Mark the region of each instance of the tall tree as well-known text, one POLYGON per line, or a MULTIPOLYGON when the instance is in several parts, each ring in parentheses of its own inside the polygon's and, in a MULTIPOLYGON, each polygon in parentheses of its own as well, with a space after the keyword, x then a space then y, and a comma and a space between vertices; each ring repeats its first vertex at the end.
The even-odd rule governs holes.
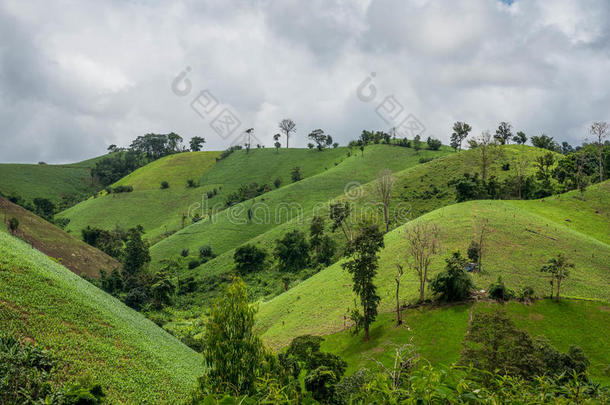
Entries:
POLYGON ((352 276, 353 282, 353 290, 359 297, 363 312, 362 315, 362 320, 364 331, 364 341, 368 341, 370 337, 369 329, 371 324, 375 319, 377 315, 377 309, 380 299, 377 294, 377 290, 374 284, 374 279, 378 269, 378 258, 377 254, 380 249, 384 247, 383 233, 381 233, 376 225, 372 224, 365 224, 362 228, 358 235, 348 246, 346 250, 346 255, 352 258, 341 266, 348 271, 352 276))
POLYGON ((251 148, 251 139, 254 132, 254 128, 250 128, 246 130, 245 131, 245 137, 246 139, 245 144, 246 152, 248 155, 251 148))
POLYGON ((453 132, 451 136, 451 145, 456 151, 461 150, 462 142, 468 135, 472 129, 470 125, 464 122, 459 122, 459 121, 453 124, 453 132))
POLYGON ((592 124, 590 129, 590 133, 596 138, 598 150, 599 170, 599 177, 601 183, 603 180, 603 153, 604 141, 608 136, 608 122, 596 122, 592 124))
POLYGON ((296 125, 292 119, 283 119, 278 125, 281 131, 286 137, 286 146, 288 149, 289 145, 289 141, 290 135, 296 131, 296 125))
POLYGON ((523 181, 524 183, 525 176, 530 163, 529 159, 525 155, 519 154, 517 159, 515 162, 515 168, 517 180, 518 192, 518 198, 522 200, 523 181))
POLYGON ((495 142, 492 141, 492 137, 489 131, 483 131, 474 144, 476 144, 476 148, 479 152, 479 161, 481 169, 481 178, 485 183, 487 180, 487 176, 489 167, 494 158, 495 154, 496 148, 495 142))
POLYGON ((170 153, 176 153, 181 151, 181 145, 183 141, 182 137, 175 133, 171 132, 171 133, 167 135, 168 146, 170 153))
POLYGON ((424 301, 425 285, 428 280, 428 272, 432 257, 439 251, 439 239, 440 229, 435 223, 423 222, 420 221, 406 231, 407 247, 407 261, 409 265, 417 274, 419 281, 419 300, 424 301))
POLYGON ((145 266, 151 261, 148 243, 141 238, 145 230, 140 226, 128 230, 126 245, 123 254, 123 272, 128 283, 137 284, 138 280, 137 280, 145 266))
POLYGON ((515 136, 514 135, 512 139, 515 143, 520 144, 524 144, 527 142, 527 138, 526 134, 522 131, 518 131, 515 136))
POLYGON ((389 231, 389 209, 391 198, 392 189, 395 181, 392 171, 388 169, 384 169, 378 173, 378 180, 376 184, 376 189, 379 196, 382 204, 383 204, 386 233, 389 231))
MULTIPOLYGON (((309 135, 308 133, 308 138, 315 142, 319 151, 323 150, 328 144, 328 138, 329 138, 324 132, 322 129, 314 129, 309 135)), ((330 138, 330 144, 332 144, 332 138, 330 138)))
POLYGON ((570 269, 575 267, 573 263, 569 262, 565 255, 563 253, 559 253, 556 257, 551 259, 542 267, 540 271, 551 275, 551 285, 555 284, 556 290, 556 299, 559 300, 560 298, 560 290, 562 282, 565 278, 569 277, 570 273, 570 269))
POLYGON ((191 138, 190 143, 189 141, 191 151, 201 151, 202 147, 202 145, 205 143, 205 139, 202 137, 196 136, 191 138))
POLYGON ((200 383, 202 389, 222 393, 231 392, 237 395, 253 394, 255 390, 255 383, 260 374, 265 352, 263 344, 259 337, 254 333, 254 328, 256 309, 249 305, 247 292, 245 283, 239 278, 235 278, 224 293, 212 303, 203 338, 203 355, 206 372, 200 383))
POLYGON ((397 322, 397 326, 400 326, 402 323, 402 315, 400 303, 400 285, 401 279, 404 273, 404 269, 400 262, 400 257, 398 257, 396 262, 397 272, 395 276, 396 290, 395 296, 396 304, 397 322))
POLYGON ((513 136, 512 131, 512 127, 510 123, 506 122, 501 122, 499 126, 496 130, 494 137, 500 144, 505 145, 503 144, 508 144, 510 140, 513 136))
POLYGON ((347 221, 351 213, 351 207, 349 202, 339 202, 330 204, 329 217, 332 222, 332 232, 336 231, 340 227, 348 243, 351 241, 353 237, 351 228, 349 222, 347 221))

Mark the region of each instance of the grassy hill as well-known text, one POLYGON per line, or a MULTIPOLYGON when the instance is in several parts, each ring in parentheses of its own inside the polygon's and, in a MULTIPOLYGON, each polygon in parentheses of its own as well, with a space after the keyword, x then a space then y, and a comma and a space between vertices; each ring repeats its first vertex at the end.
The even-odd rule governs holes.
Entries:
MULTIPOLYGON (((88 225, 109 229, 119 225, 126 228, 141 224, 144 228, 148 238, 153 244, 182 228, 182 214, 199 212, 208 191, 216 189, 219 193, 208 201, 209 207, 218 210, 225 208, 224 202, 229 194, 235 191, 242 185, 254 182, 271 185, 278 176, 284 185, 290 184, 290 173, 293 167, 300 166, 305 177, 313 176, 340 161, 346 154, 345 148, 338 148, 319 153, 303 149, 282 150, 278 153, 270 149, 254 149, 248 154, 244 151, 236 151, 223 160, 216 162, 219 152, 195 152, 173 155, 160 159, 137 170, 114 185, 134 185, 133 193, 112 194, 85 201, 59 214, 59 216, 72 220, 67 228, 70 232, 77 232, 88 225), (186 188, 187 179, 198 180, 199 188, 186 188), (161 191, 160 186, 161 181, 168 181, 170 188, 161 191)), ((188 226, 191 222, 189 217, 183 225, 188 226)))
POLYGON ((62 195, 74 194, 79 196, 90 195, 96 192, 99 188, 93 181, 90 174, 90 169, 98 158, 74 164, 57 165, 37 164, 0 164, 0 192, 6 195, 18 195, 30 201, 38 197, 47 198, 56 203, 60 201, 62 195))
POLYGON ((201 357, 140 314, 126 307, 119 301, 103 292, 23 242, 0 231, 0 330, 12 333, 39 345, 53 350, 62 363, 60 374, 62 378, 89 376, 101 383, 108 396, 109 403, 175 403, 185 399, 203 371, 201 357))
POLYGON ((110 271, 121 266, 118 261, 69 234, 41 218, 1 197, 0 198, 0 215, 2 219, 0 226, 0 230, 7 230, 5 221, 13 217, 18 218, 19 226, 16 235, 25 240, 32 246, 49 256, 58 260, 65 266, 77 275, 85 274, 91 277, 98 277, 100 269, 110 271))
POLYGON ((381 315, 372 328, 370 342, 363 342, 361 334, 357 336, 345 331, 325 337, 322 348, 339 355, 348 362, 348 375, 362 367, 373 368, 377 366, 369 359, 374 358, 389 366, 393 361, 395 347, 412 341, 418 354, 435 365, 441 364, 448 365, 459 360, 462 345, 471 311, 485 311, 500 306, 506 311, 518 327, 524 329, 533 336, 544 336, 559 350, 567 352, 570 345, 576 345, 581 347, 591 363, 589 371, 593 378, 606 384, 610 383, 610 353, 606 344, 606 335, 610 327, 610 306, 604 302, 566 299, 559 302, 547 300, 539 300, 530 305, 512 302, 503 305, 485 302, 437 308, 421 308, 405 310, 403 314, 404 323, 397 328, 395 315, 388 313, 381 315))
MULTIPOLYGON (((609 301, 608 278, 610 274, 610 246, 588 234, 549 219, 527 210, 528 206, 536 207, 540 201, 523 201, 516 205, 505 201, 472 201, 438 209, 398 228, 386 235, 386 246, 380 255, 380 270, 376 280, 381 299, 380 311, 390 311, 394 305, 394 281, 395 263, 398 256, 405 257, 404 230, 418 221, 433 221, 441 227, 442 253, 436 256, 432 264, 432 276, 443 268, 445 257, 455 249, 466 250, 473 235, 473 218, 488 220, 492 231, 489 236, 483 271, 473 276, 476 286, 484 289, 500 275, 509 287, 515 289, 531 285, 539 296, 548 294, 548 279, 539 272, 540 267, 549 259, 560 252, 566 253, 576 266, 563 288, 564 295, 591 298, 609 301)), ((274 347, 282 346, 296 336, 307 333, 324 334, 336 332, 344 327, 344 317, 354 302, 349 275, 336 263, 267 303, 262 304, 257 323, 267 342, 274 347)), ((592 207, 607 193, 607 183, 590 188, 585 194, 585 201, 580 202, 581 214, 588 217, 587 221, 600 220, 599 228, 610 229, 610 224, 602 220, 592 207)), ((409 302, 417 297, 416 275, 409 270, 403 278, 401 290, 403 299, 409 302)), ((567 193, 564 199, 569 202, 565 209, 569 211, 575 193, 567 193)), ((563 205, 558 204, 557 211, 561 212, 563 205)), ((559 213, 555 217, 564 216, 559 213)))

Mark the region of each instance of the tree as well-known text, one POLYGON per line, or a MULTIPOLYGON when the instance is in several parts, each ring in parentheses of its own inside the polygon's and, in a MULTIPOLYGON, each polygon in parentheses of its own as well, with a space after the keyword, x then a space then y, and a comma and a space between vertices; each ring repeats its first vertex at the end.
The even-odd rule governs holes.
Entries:
POLYGON ((402 323, 402 315, 400 301, 400 285, 401 279, 404 273, 403 267, 400 263, 400 257, 398 257, 396 262, 397 272, 395 276, 396 290, 395 296, 396 304, 397 322, 397 326, 400 326, 402 323))
POLYGON ((162 270, 158 272, 155 276, 153 283, 151 287, 151 293, 154 305, 156 309, 160 309, 164 307, 163 306, 171 304, 171 300, 176 290, 176 286, 173 281, 170 275, 167 271, 162 270))
POLYGON ((148 243, 141 238, 144 232, 142 226, 138 226, 129 230, 127 234, 127 240, 123 256, 123 273, 126 279, 133 282, 138 277, 145 266, 151 261, 148 243))
POLYGON ((442 145, 442 142, 439 140, 434 138, 428 137, 427 140, 428 149, 431 150, 439 150, 442 145))
POLYGON ((261 270, 264 264, 267 254, 265 250, 261 249, 254 245, 247 244, 237 248, 233 256, 236 268, 241 274, 245 274, 261 270))
POLYGON ((252 145, 251 142, 251 138, 254 132, 254 128, 249 128, 244 131, 247 141, 246 139, 245 146, 246 152, 248 155, 252 145))
POLYGON ((376 184, 376 189, 384 209, 384 219, 386 227, 386 234, 389 230, 389 209, 391 198, 392 189, 394 184, 395 180, 391 170, 386 169, 378 172, 378 180, 376 184))
POLYGON ((333 138, 328 135, 326 135, 322 129, 314 129, 309 135, 308 133, 308 138, 315 142, 319 151, 321 151, 326 147, 332 144, 332 139, 333 138))
POLYGON ((515 136, 514 135, 512 139, 515 143, 520 144, 525 144, 527 141, 527 137, 525 133, 521 131, 518 131, 515 136))
POLYGON ((279 267, 280 271, 297 271, 306 267, 309 262, 309 252, 310 246, 303 232, 294 229, 293 231, 286 233, 282 239, 276 240, 276 244, 274 254, 279 263, 279 267))
POLYGON ((556 152, 561 152, 561 148, 553 139, 553 137, 546 136, 544 133, 539 136, 532 136, 531 141, 532 145, 539 148, 545 149, 556 152))
POLYGON ((288 149, 289 145, 289 141, 290 135, 296 131, 296 125, 293 120, 289 119, 283 119, 278 125, 281 131, 286 137, 286 146, 288 149))
POLYGON ((279 140, 281 136, 278 132, 278 134, 273 135, 274 143, 275 149, 276 147, 276 152, 279 153, 279 150, 281 146, 281 144, 279 141, 279 140))
POLYGON ((433 279, 430 285, 432 290, 438 297, 439 301, 451 302, 462 301, 469 297, 474 287, 472 280, 465 270, 467 263, 465 259, 461 256, 461 253, 456 251, 446 261, 446 268, 433 279))
POLYGON ((508 144, 510 140, 513 136, 512 131, 512 127, 510 123, 505 122, 501 122, 494 136, 495 139, 502 145, 508 144))
POLYGON ((415 151, 419 151, 421 148, 421 137, 420 135, 416 135, 414 138, 413 143, 413 147, 415 151))
MULTIPOLYGON (((486 218, 477 223, 476 216, 473 218, 474 226, 474 238, 476 238, 472 241, 476 243, 472 247, 477 249, 476 254, 477 271, 482 271, 482 264, 486 246, 487 236, 490 231, 489 226, 489 220, 486 218)), ((471 255, 469 252, 469 258, 471 255)))
POLYGON ((470 125, 464 122, 459 122, 459 121, 453 124, 453 132, 451 136, 451 145, 456 151, 461 149, 462 144, 463 140, 467 137, 472 128, 470 125))
POLYGON ((335 251, 335 241, 327 235, 324 234, 325 222, 324 218, 320 216, 313 216, 310 228, 310 244, 315 253, 316 258, 315 261, 319 264, 329 265, 332 261, 335 251))
POLYGON ((440 229, 435 223, 423 222, 419 221, 413 226, 408 229, 405 234, 407 241, 407 262, 412 269, 416 272, 419 280, 419 300, 423 303, 425 290, 425 284, 428 280, 428 272, 432 257, 439 251, 439 241, 440 229))
POLYGON ((560 298, 560 291, 561 285, 563 280, 569 277, 570 273, 570 269, 574 268, 575 266, 573 263, 569 262, 563 253, 559 253, 556 257, 551 259, 541 268, 541 272, 550 274, 551 278, 551 285, 556 285, 556 299, 559 300, 560 298))
POLYGON ((19 226, 19 220, 15 217, 11 217, 8 222, 8 227, 10 231, 11 234, 14 234, 17 230, 19 226))
POLYGON ((181 145, 183 141, 182 137, 175 133, 171 132, 171 133, 167 135, 167 141, 168 145, 169 153, 176 153, 181 151, 181 145))
POLYGON ((604 139, 608 137, 608 122, 596 122, 592 124, 590 129, 590 133, 596 138, 598 150, 599 170, 599 181, 602 182, 603 180, 603 162, 602 155, 603 153, 604 139))
POLYGON ((247 292, 245 283, 239 278, 234 278, 223 294, 212 303, 203 338, 203 354, 206 371, 200 383, 202 389, 220 393, 232 392, 237 395, 246 395, 254 393, 256 381, 261 372, 265 351, 262 341, 254 332, 254 328, 256 309, 249 305, 247 292))
POLYGON ((495 144, 492 140, 492 137, 489 131, 483 131, 481 135, 476 139, 476 148, 479 152, 479 161, 481 169, 481 177, 483 182, 487 182, 487 176, 489 167, 491 163, 494 159, 497 153, 495 144))
POLYGON ((34 198, 33 202, 36 214, 50 222, 52 222, 54 214, 55 214, 56 208, 55 204, 47 198, 34 198))
POLYGON ((358 235, 348 246, 346 250, 346 255, 351 258, 347 262, 342 264, 342 267, 348 271, 352 276, 353 282, 353 291, 359 297, 363 312, 362 317, 364 332, 364 341, 370 340, 369 331, 370 325, 375 319, 377 315, 377 309, 380 299, 377 294, 376 287, 373 282, 378 268, 378 259, 377 252, 384 247, 383 235, 379 230, 377 226, 373 224, 365 224, 358 235))
POLYGON ((301 180, 302 180, 302 171, 300 167, 294 167, 291 172, 291 178, 293 182, 297 182, 301 180))
POLYGON ((207 141, 202 137, 196 136, 191 138, 190 143, 189 141, 191 151, 195 152, 197 151, 201 151, 203 144, 207 141))
POLYGON ((530 163, 529 159, 525 155, 519 154, 517 159, 514 165, 516 173, 518 190, 518 198, 522 200, 523 181, 524 183, 525 176, 530 163))
POLYGON ((335 232, 337 228, 341 228, 344 235, 348 243, 353 239, 352 231, 350 225, 347 221, 351 213, 351 207, 348 201, 343 203, 339 202, 335 203, 331 203, 329 211, 329 217, 332 222, 332 231, 335 232))

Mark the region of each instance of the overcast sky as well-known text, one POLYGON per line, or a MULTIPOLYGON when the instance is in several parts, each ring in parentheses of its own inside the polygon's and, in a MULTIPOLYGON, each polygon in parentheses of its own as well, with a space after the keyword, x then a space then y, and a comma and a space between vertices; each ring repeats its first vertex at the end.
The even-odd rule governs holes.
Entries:
POLYGON ((320 127, 342 144, 358 136, 363 129, 384 130, 399 122, 386 122, 388 115, 413 116, 425 127, 424 137, 432 136, 448 142, 454 120, 470 122, 474 133, 497 127, 499 121, 508 121, 531 136, 543 133, 576 144, 585 139, 591 121, 610 120, 610 2, 606 0, 517 0, 510 4, 496 0, 464 0, 254 1, 48 1, 0 0, 0 162, 72 162, 103 154, 110 143, 126 147, 134 137, 147 133, 177 132, 186 139, 198 135, 207 138, 206 149, 223 149, 239 139, 239 132, 252 126, 259 141, 270 146, 279 120, 290 116, 298 126, 290 146, 306 146, 308 132, 320 127), (240 123, 217 133, 210 124, 217 117, 223 118, 227 108, 240 123))

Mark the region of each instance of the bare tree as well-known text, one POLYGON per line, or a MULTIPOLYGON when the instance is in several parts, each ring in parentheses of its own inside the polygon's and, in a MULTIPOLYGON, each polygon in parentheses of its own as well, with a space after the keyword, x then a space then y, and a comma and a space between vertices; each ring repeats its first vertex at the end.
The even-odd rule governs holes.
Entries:
POLYGON ((289 145, 289 140, 290 134, 296 131, 296 125, 292 119, 283 119, 278 125, 281 131, 282 132, 283 132, 286 137, 286 146, 288 149, 289 145))
POLYGON ((397 326, 400 326, 402 323, 402 316, 400 303, 399 298, 400 283, 402 275, 404 274, 404 270, 402 265, 400 263, 400 258, 398 255, 396 265, 397 269, 397 273, 395 277, 396 287, 396 302, 397 322, 397 326))
POLYGON ((515 168, 517 176, 518 188, 518 198, 522 200, 522 192, 523 182, 528 168, 530 163, 529 159, 521 154, 520 154, 516 161, 515 168))
POLYGON ((486 130, 482 132, 483 133, 470 144, 473 146, 479 151, 479 162, 481 170, 481 177, 484 182, 487 181, 487 177, 490 165, 495 158, 498 153, 495 141, 490 132, 486 130))
POLYGON ((407 245, 407 250, 409 254, 408 264, 415 270, 418 275, 419 281, 420 302, 424 300, 425 284, 428 280, 428 271, 432 256, 438 252, 439 248, 439 239, 440 229, 435 223, 419 222, 406 231, 407 245))
POLYGON ((410 342, 407 344, 402 345, 395 348, 394 364, 391 370, 378 360, 372 357, 366 357, 371 361, 375 362, 380 368, 384 374, 386 374, 391 381, 391 388, 393 391, 398 390, 403 382, 402 379, 403 374, 408 374, 414 366, 419 356, 415 351, 415 346, 413 343, 413 337, 411 337, 410 342))
POLYGON ((604 139, 608 137, 608 122, 594 122, 590 129, 590 133, 596 138, 597 142, 598 149, 599 171, 600 182, 604 181, 603 180, 603 163, 602 158, 604 139))
POLYGON ((477 219, 475 215, 473 218, 474 226, 474 239, 478 245, 477 268, 478 272, 482 270, 482 264, 483 258, 485 251, 487 239, 487 235, 490 233, 489 220, 486 218, 477 223, 477 219))
POLYGON ((389 230, 389 207, 391 199, 392 188, 395 181, 392 171, 388 169, 384 169, 378 173, 378 181, 376 185, 377 191, 383 205, 384 213, 384 217, 386 228, 386 234, 389 230))

